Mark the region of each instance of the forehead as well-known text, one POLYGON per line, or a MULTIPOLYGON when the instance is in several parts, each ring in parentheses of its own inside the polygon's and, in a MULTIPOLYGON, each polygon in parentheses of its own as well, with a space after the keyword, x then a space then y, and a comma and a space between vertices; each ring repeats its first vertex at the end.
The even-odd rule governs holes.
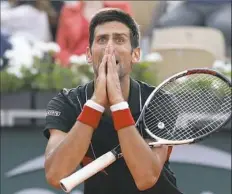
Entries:
POLYGON ((130 32, 129 28, 124 24, 116 21, 112 21, 114 22, 107 22, 103 24, 99 25, 95 28, 95 36, 104 35, 111 35, 115 33, 116 34, 125 34, 129 36, 130 32))

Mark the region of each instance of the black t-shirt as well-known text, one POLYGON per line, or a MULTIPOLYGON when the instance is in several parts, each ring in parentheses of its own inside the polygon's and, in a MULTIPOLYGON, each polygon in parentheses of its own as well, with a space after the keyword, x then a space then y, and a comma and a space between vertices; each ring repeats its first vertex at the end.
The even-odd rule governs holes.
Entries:
MULTIPOLYGON (((172 171, 170 170, 168 160, 165 164, 159 179, 157 183, 150 189, 145 191, 139 191, 136 186, 131 174, 123 158, 121 158, 107 168, 85 181, 84 186, 84 193, 87 194, 161 194, 182 194, 176 187, 176 180, 172 171)), ((57 129, 66 132, 70 130, 76 121, 76 119, 81 112, 82 108, 86 101, 92 97, 94 86, 93 81, 87 84, 73 89, 64 89, 48 103, 47 109, 46 124, 44 134, 49 139, 49 128, 57 129)), ((104 154, 119 144, 117 133, 114 129, 112 119, 104 113, 97 129, 95 129, 88 151, 82 163, 83 166, 100 156, 104 154)), ((150 93, 154 90, 154 87, 150 86, 145 83, 131 79, 130 84, 130 92, 128 102, 135 121, 137 120, 140 114, 142 107, 150 93)), ((148 137, 145 131, 141 128, 137 129, 144 138, 148 137)))

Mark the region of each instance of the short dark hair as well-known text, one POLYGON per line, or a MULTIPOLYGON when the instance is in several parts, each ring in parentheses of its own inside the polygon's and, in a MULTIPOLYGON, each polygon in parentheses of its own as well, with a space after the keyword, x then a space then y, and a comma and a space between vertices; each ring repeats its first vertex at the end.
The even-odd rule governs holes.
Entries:
POLYGON ((117 8, 103 8, 95 14, 90 23, 89 28, 89 44, 91 49, 94 39, 95 28, 99 25, 103 24, 107 22, 117 21, 122 23, 126 25, 130 30, 130 38, 132 49, 139 47, 140 35, 139 27, 135 20, 127 13, 117 8))
POLYGON ((36 1, 26 0, 18 0, 16 4, 17 6, 26 5, 30 5, 34 7, 36 7, 36 1))

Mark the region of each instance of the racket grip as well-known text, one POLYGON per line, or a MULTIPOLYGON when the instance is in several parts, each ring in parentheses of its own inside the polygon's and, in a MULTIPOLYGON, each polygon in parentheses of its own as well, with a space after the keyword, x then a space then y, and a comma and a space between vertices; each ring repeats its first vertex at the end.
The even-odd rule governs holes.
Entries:
POLYGON ((115 161, 116 161, 116 158, 112 152, 110 151, 95 160, 87 165, 76 172, 67 177, 60 180, 60 185, 63 191, 67 193, 68 193, 75 187, 83 182, 87 179, 99 172, 111 164, 115 161))

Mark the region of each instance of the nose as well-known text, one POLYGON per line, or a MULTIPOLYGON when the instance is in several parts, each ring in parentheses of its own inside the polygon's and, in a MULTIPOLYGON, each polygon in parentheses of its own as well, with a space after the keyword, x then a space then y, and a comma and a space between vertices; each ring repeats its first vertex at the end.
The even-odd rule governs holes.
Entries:
POLYGON ((113 47, 113 42, 110 38, 110 41, 109 39, 106 46, 109 48, 109 47, 113 47))
POLYGON ((107 43, 106 48, 105 46, 105 51, 106 49, 109 53, 110 52, 114 51, 115 48, 114 47, 113 41, 109 40, 107 43))

